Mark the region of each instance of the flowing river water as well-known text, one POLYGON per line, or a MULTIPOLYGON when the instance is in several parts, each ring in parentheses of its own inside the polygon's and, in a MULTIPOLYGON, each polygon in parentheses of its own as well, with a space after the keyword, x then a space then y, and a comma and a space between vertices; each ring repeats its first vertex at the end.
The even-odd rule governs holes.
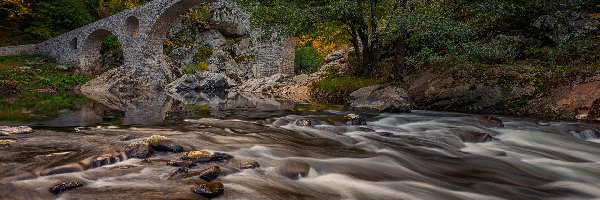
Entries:
POLYGON ((185 150, 203 150, 223 152, 234 156, 234 160, 256 161, 260 168, 237 170, 231 162, 216 162, 201 164, 191 169, 200 169, 215 165, 223 167, 222 175, 215 180, 224 183, 225 193, 218 199, 596 199, 600 198, 600 126, 595 124, 507 117, 500 117, 503 124, 486 116, 443 112, 415 111, 411 113, 368 115, 341 109, 319 109, 309 106, 271 100, 256 101, 251 98, 240 100, 231 96, 182 103, 161 95, 154 97, 135 98, 96 97, 97 102, 88 102, 70 110, 60 110, 59 114, 43 121, 11 122, 0 122, 0 125, 28 125, 36 129, 34 133, 22 135, 0 136, 0 140, 10 141, 10 146, 0 147, 0 199, 204 199, 190 190, 190 180, 169 178, 179 168, 166 165, 167 160, 176 160, 186 154, 158 152, 147 160, 123 157, 100 167, 80 170, 76 172, 45 175, 44 170, 80 162, 91 157, 107 154, 119 154, 128 144, 153 135, 167 136, 183 146, 185 150), (85 186, 54 195, 47 190, 54 184, 62 181, 79 181, 85 186), (347 125, 345 115, 354 113, 364 116, 367 125, 347 125), (77 126, 89 127, 74 131, 77 126))

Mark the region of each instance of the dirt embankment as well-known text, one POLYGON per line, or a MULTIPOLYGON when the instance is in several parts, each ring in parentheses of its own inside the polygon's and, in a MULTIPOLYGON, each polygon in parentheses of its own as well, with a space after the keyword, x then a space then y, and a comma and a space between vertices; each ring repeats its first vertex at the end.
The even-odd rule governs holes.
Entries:
POLYGON ((428 70, 413 70, 406 75, 407 88, 410 94, 413 106, 417 109, 486 113, 564 119, 574 119, 590 121, 600 121, 600 71, 594 68, 564 69, 552 69, 527 65, 513 65, 509 66, 501 65, 494 66, 460 65, 461 66, 432 68, 428 70))

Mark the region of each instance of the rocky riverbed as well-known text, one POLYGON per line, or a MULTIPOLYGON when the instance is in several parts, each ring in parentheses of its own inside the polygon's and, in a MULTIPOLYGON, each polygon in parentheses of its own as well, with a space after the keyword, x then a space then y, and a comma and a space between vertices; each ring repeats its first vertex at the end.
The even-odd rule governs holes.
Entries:
MULTIPOLYGON (((165 110, 164 118, 148 124, 134 124, 135 120, 93 122, 84 127, 36 125, 32 131, 14 132, 0 136, 7 144, 0 146, 0 193, 3 199, 84 199, 122 198, 135 199, 198 199, 211 198, 234 199, 492 199, 598 199, 600 148, 600 126, 591 124, 530 119, 419 111, 397 114, 364 114, 342 110, 253 110, 221 108, 223 113, 231 112, 237 114, 210 116, 186 115, 175 106, 165 110)), ((125 117, 136 118, 154 115, 151 108, 145 111, 143 104, 131 104, 131 97, 129 105, 136 105, 137 109, 126 109, 125 117)), ((0 122, 7 125, 28 124, 23 122, 0 122)), ((22 127, 2 130, 26 130, 22 127)))

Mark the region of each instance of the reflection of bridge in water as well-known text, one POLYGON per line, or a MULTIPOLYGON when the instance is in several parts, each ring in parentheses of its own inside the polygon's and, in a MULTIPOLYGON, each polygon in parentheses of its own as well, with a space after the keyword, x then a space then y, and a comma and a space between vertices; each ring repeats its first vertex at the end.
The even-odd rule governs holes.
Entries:
POLYGON ((164 93, 149 93, 136 95, 120 93, 96 93, 84 94, 95 101, 76 105, 76 109, 65 112, 47 121, 37 122, 37 125, 56 127, 90 126, 105 123, 108 119, 112 124, 135 125, 156 125, 161 124, 166 120, 171 119, 178 120, 186 118, 213 117, 234 117, 238 118, 251 117, 255 116, 259 117, 265 112, 272 115, 272 112, 284 112, 293 110, 295 103, 290 101, 279 101, 236 92, 208 94, 202 93, 198 93, 192 98, 182 99, 177 96, 175 100, 164 93), (198 108, 203 108, 207 113, 199 113, 198 108), (117 120, 120 122, 113 122, 117 120))

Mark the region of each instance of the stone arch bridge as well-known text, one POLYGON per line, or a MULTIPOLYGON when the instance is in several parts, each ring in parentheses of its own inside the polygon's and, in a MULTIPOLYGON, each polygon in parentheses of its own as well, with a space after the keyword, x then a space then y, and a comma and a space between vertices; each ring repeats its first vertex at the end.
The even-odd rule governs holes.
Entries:
POLYGON ((103 39, 112 34, 117 37, 122 46, 124 58, 124 65, 129 66, 163 66, 163 39, 172 25, 178 17, 185 13, 189 9, 196 5, 204 2, 209 3, 214 0, 154 0, 131 10, 124 11, 115 15, 108 17, 72 31, 66 33, 39 44, 8 47, 0 48, 0 55, 4 55, 26 53, 38 53, 46 55, 56 59, 58 63, 70 64, 79 66, 82 73, 89 73, 92 68, 96 67, 100 59, 100 50, 103 39))

